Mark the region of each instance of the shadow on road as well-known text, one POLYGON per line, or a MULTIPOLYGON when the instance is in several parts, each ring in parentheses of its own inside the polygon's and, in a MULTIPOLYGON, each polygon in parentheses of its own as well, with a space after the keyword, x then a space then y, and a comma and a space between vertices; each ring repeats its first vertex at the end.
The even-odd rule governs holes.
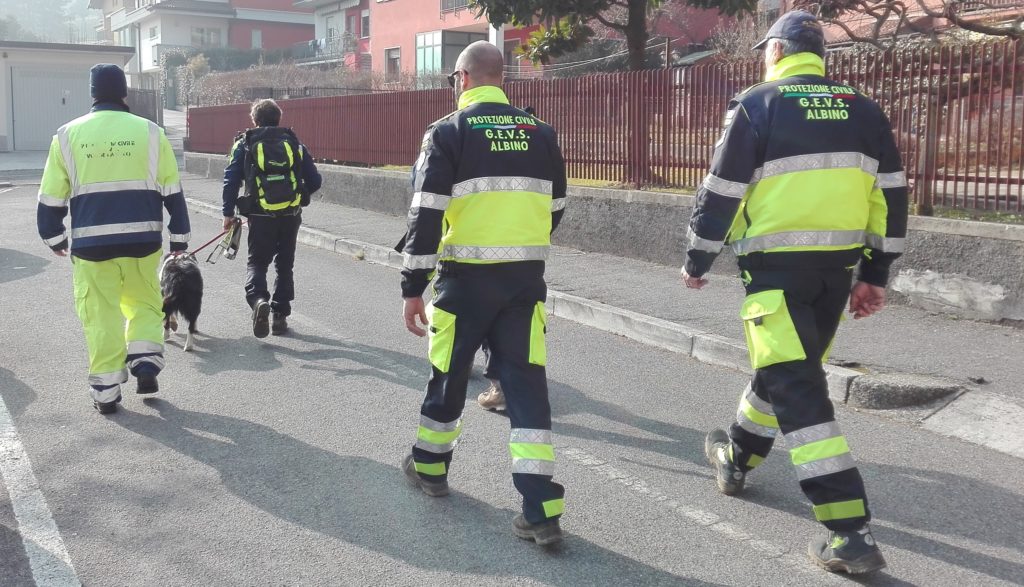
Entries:
POLYGON ((42 272, 51 261, 42 257, 11 249, 0 248, 0 284, 7 283, 34 276, 42 272))
POLYGON ((510 530, 512 514, 457 492, 445 499, 430 499, 407 485, 400 469, 359 456, 335 454, 253 422, 236 418, 182 410, 161 399, 146 399, 146 404, 159 412, 157 417, 126 411, 112 421, 137 434, 143 435, 218 471, 227 489, 260 509, 279 518, 333 538, 392 557, 422 569, 443 572, 526 578, 553 585, 709 585, 702 582, 674 575, 606 549, 576 536, 568 536, 565 549, 548 553, 513 537, 510 530), (211 434, 231 442, 210 439, 211 434))
POLYGON ((37 398, 37 394, 35 390, 19 380, 15 373, 7 369, 0 367, 0 395, 12 417, 16 418, 37 398))

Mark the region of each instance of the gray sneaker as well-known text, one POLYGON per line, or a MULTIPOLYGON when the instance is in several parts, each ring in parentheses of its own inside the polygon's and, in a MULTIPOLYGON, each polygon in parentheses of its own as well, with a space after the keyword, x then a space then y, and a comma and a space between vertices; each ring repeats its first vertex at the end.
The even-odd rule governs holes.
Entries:
POLYGON ((403 471, 407 479, 412 485, 416 486, 426 494, 432 497, 442 497, 449 495, 449 488, 446 480, 436 481, 428 481, 422 478, 416 471, 413 456, 410 454, 404 458, 402 465, 403 471))
POLYGON ((551 520, 536 524, 530 524, 521 513, 513 519, 513 532, 519 538, 526 540, 532 540, 541 546, 548 546, 560 543, 563 539, 563 534, 558 519, 551 520))
POLYGON ((255 337, 261 339, 267 337, 270 331, 270 321, 271 306, 265 299, 258 299, 253 306, 252 319, 252 330, 255 337))
POLYGON ((856 531, 846 532, 829 531, 825 538, 816 539, 809 544, 808 554, 814 563, 828 571, 833 572, 844 572, 850 574, 862 574, 874 572, 886 567, 887 564, 876 543, 868 527, 866 526, 856 531))
POLYGON ((728 450, 731 442, 727 432, 722 429, 715 429, 707 435, 705 443, 705 454, 708 462, 716 468, 716 479, 718 488, 723 494, 731 496, 740 493, 743 489, 745 481, 745 473, 729 460, 728 450))
POLYGON ((506 410, 506 401, 500 383, 492 380, 491 385, 486 391, 478 396, 478 404, 483 408, 487 410, 506 410))

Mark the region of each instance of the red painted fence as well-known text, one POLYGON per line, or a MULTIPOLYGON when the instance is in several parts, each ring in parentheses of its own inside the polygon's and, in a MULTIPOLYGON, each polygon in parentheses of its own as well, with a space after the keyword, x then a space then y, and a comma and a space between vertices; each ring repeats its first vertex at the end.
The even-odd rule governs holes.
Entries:
MULTIPOLYGON (((829 77, 854 86, 880 102, 889 116, 908 171, 918 209, 927 214, 933 205, 990 210, 1024 211, 1024 41, 928 49, 829 54, 829 77)), ((567 79, 512 82, 506 88, 513 105, 531 107, 558 130, 570 177, 647 186, 694 187, 706 173, 728 99, 762 77, 761 63, 751 62, 597 75, 567 79)), ((454 99, 447 89, 281 101, 285 125, 292 126, 318 159, 369 165, 410 165, 415 160, 425 126, 452 111, 454 99)), ((188 113, 190 149, 201 152, 226 153, 234 136, 249 125, 247 104, 192 108, 188 113)))

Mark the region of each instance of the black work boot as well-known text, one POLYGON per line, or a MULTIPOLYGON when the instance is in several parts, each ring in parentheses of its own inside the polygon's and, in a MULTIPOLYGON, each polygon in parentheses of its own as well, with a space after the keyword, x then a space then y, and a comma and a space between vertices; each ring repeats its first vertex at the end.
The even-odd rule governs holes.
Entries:
POLYGON ((413 456, 410 454, 403 459, 402 467, 405 475, 410 482, 429 496, 434 497, 442 497, 449 495, 449 488, 446 480, 434 481, 428 481, 422 478, 416 471, 413 456))
POLYGON ((286 316, 280 313, 274 312, 272 318, 271 333, 276 336, 286 334, 289 330, 286 316))
POLYGON ((705 443, 705 452, 708 462, 715 467, 717 484, 719 489, 723 494, 731 496, 741 492, 745 482, 745 473, 729 460, 729 449, 731 442, 727 432, 722 429, 715 429, 707 435, 705 443))
POLYGON ((861 574, 870 573, 885 568, 887 564, 876 543, 868 527, 865 526, 859 530, 846 532, 838 531, 829 531, 826 537, 817 539, 810 543, 808 553, 811 559, 819 566, 830 572, 845 572, 849 574, 861 574))
POLYGON ((137 378, 137 385, 136 394, 151 394, 159 391, 159 387, 156 373, 141 373, 137 378))
POLYGON ((253 306, 252 319, 252 328, 254 336, 261 339, 267 337, 270 331, 270 326, 269 321, 271 310, 271 305, 264 299, 258 299, 253 306))
POLYGON ((118 411, 118 404, 123 400, 119 394, 118 396, 114 401, 108 402, 101 402, 94 400, 93 403, 95 409, 102 415, 109 415, 118 411))
POLYGON ((513 530, 515 535, 519 538, 526 540, 532 540, 541 546, 548 546, 556 544, 563 540, 563 534, 558 519, 549 520, 541 523, 535 524, 529 523, 521 513, 513 519, 513 530))

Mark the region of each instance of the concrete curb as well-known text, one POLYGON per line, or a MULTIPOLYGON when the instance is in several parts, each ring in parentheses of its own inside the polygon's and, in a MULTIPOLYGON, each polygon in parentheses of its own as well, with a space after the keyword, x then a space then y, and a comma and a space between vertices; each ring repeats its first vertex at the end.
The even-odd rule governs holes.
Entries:
MULTIPOLYGON (((702 362, 731 368, 746 373, 752 373, 745 343, 712 333, 695 329, 673 322, 557 291, 548 290, 548 310, 555 316, 690 357, 702 362)), ((401 269, 402 255, 385 246, 340 237, 324 231, 301 226, 297 242, 310 246, 397 269, 401 269)), ((830 398, 836 403, 846 403, 852 382, 862 373, 840 367, 825 364, 830 398)), ((188 198, 190 210, 220 219, 223 213, 218 206, 188 198)))

